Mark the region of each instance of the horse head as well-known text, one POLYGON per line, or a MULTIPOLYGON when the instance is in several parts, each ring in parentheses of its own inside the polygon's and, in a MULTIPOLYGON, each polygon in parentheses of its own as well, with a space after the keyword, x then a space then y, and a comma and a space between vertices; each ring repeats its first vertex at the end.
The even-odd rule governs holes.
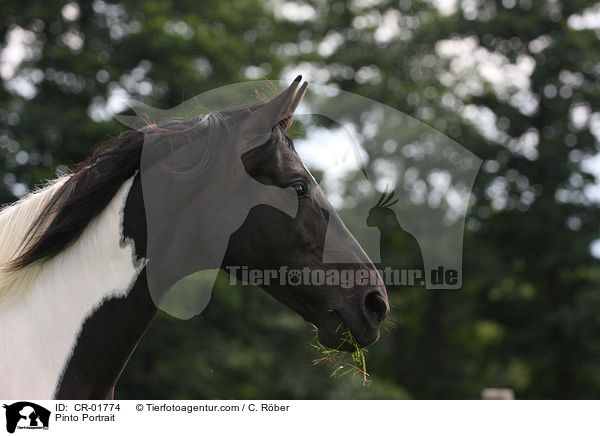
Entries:
MULTIPOLYGON (((291 278, 281 277, 260 284, 267 292, 318 327, 320 340, 325 346, 349 349, 353 346, 343 341, 344 336, 349 330, 360 345, 369 345, 378 339, 380 324, 389 311, 385 287, 371 261, 346 227, 300 158, 286 129, 291 123, 293 113, 306 91, 306 83, 300 87, 300 76, 290 87, 269 101, 228 108, 182 123, 172 119, 153 129, 147 129, 141 161, 141 171, 148 228, 148 282, 151 293, 159 305, 174 295, 179 280, 198 271, 213 272, 222 267, 244 267, 250 270, 276 271, 291 278)), ((203 297, 201 310, 209 300, 203 297)), ((209 281, 211 290, 214 276, 209 281)))

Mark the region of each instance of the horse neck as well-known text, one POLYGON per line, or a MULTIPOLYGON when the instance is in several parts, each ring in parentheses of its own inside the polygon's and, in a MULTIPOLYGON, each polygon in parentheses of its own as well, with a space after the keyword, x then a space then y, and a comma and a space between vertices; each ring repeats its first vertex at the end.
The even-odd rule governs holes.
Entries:
POLYGON ((144 262, 139 260, 135 245, 137 241, 126 233, 126 221, 139 220, 143 213, 139 208, 141 188, 134 190, 134 178, 130 178, 120 189, 104 211, 91 222, 76 242, 40 266, 33 280, 0 307, 0 331, 5 332, 0 339, 0 398, 106 398, 137 342, 149 324, 156 310, 148 295, 143 272, 144 262))

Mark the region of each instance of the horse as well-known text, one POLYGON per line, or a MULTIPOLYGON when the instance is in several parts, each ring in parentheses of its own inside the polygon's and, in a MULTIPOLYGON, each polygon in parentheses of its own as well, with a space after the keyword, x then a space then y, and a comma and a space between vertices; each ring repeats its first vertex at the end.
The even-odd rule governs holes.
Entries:
MULTIPOLYGON (((215 120, 259 120, 266 130, 264 135, 253 136, 256 146, 241 149, 241 154, 226 153, 232 160, 241 159, 243 170, 260 186, 276 189, 295 199, 298 209, 293 217, 268 204, 254 204, 248 211, 238 228, 229 235, 220 266, 242 265, 252 269, 304 268, 333 270, 341 266, 372 274, 378 274, 372 262, 332 208, 324 208, 327 199, 297 153, 287 129, 306 88, 299 76, 289 88, 271 100, 228 108, 219 113, 199 115, 189 120, 176 120, 165 126, 150 123, 142 129, 126 132, 99 149, 71 173, 58 178, 0 211, 0 399, 110 399, 124 367, 159 309, 148 277, 153 258, 148 256, 151 239, 147 210, 149 193, 141 171, 145 137, 167 139, 183 132, 199 141, 206 132, 199 126, 215 120), (326 237, 328 247, 345 251, 348 265, 327 264, 323 261, 326 237), (328 226, 333 222, 340 224, 332 235, 326 235, 328 226)), ((355 283, 352 287, 335 284, 301 284, 291 287, 275 281, 261 286, 264 290, 317 328, 319 341, 325 346, 348 351, 354 346, 345 340, 344 332, 350 332, 360 346, 367 346, 378 340, 380 325, 389 312, 387 294, 382 280, 372 283, 355 283)), ((228 179, 228 189, 234 194, 250 186, 228 179)), ((192 196, 202 188, 184 180, 180 187, 192 196)), ((201 205, 205 210, 226 207, 217 203, 201 205)), ((197 235, 214 232, 214 228, 199 228, 197 235)), ((163 147, 158 150, 163 156, 173 152, 163 147)), ((212 147, 228 147, 217 140, 212 147)), ((167 293, 170 282, 160 292, 167 293)))

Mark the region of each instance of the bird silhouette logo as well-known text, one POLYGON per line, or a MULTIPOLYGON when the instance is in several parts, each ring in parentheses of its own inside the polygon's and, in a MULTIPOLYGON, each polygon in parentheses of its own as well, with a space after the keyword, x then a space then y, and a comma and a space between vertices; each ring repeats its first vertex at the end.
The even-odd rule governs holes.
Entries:
MULTIPOLYGON (((401 271, 420 271, 422 279, 424 268, 422 253, 418 241, 413 235, 402 228, 394 211, 391 207, 400 201, 398 198, 394 199, 395 195, 395 191, 387 192, 387 186, 378 201, 370 210, 365 224, 370 227, 376 227, 380 233, 380 243, 379 245, 381 262, 379 266, 382 270, 388 268, 397 273, 399 278, 402 276, 401 271)), ((396 283, 387 283, 389 290, 398 290, 396 283)))

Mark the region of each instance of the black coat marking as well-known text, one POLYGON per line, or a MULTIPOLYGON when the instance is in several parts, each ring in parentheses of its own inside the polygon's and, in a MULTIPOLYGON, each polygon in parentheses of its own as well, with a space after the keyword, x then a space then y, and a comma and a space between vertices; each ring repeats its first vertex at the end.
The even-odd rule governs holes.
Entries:
MULTIPOLYGON (((112 395, 112 391, 125 365, 140 339, 150 324, 157 310, 149 294, 146 279, 145 270, 142 270, 126 298, 114 298, 106 301, 84 322, 74 350, 54 394, 56 399, 107 399, 112 395)), ((141 180, 138 173, 134 180, 125 205, 123 224, 123 237, 134 240, 136 256, 140 259, 146 255, 146 232, 141 180)))

